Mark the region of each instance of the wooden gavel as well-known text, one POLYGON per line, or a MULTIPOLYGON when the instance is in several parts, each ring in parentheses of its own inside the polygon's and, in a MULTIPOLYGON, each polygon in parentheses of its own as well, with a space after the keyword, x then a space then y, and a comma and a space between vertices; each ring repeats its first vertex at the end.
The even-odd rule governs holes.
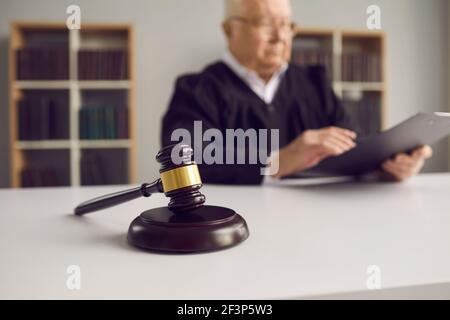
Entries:
POLYGON ((81 203, 75 208, 74 213, 79 216, 98 210, 107 208, 142 196, 147 197, 155 193, 163 193, 170 198, 168 206, 146 210, 133 220, 128 230, 128 242, 132 245, 146 250, 182 253, 213 251, 233 246, 247 239, 250 234, 245 220, 233 210, 224 207, 204 205, 206 198, 199 190, 202 184, 198 168, 195 162, 191 160, 193 151, 188 145, 170 145, 160 150, 155 158, 160 164, 160 178, 151 183, 145 183, 138 187, 106 195, 81 203), (172 153, 178 149, 178 160, 173 162, 172 153))

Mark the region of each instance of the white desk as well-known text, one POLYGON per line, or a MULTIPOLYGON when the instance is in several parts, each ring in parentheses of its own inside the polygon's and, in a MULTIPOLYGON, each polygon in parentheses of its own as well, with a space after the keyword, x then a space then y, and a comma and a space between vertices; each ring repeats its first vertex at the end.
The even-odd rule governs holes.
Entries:
POLYGON ((248 187, 204 186, 202 190, 207 198, 207 203, 231 207, 246 219, 250 229, 250 238, 237 247, 213 253, 184 255, 153 254, 129 247, 126 242, 126 232, 132 219, 147 208, 165 205, 168 200, 162 195, 143 198, 80 218, 70 214, 75 204, 93 197, 121 189, 125 186, 72 188, 52 188, 13 190, 4 189, 0 191, 0 238, 1 254, 0 277, 0 298, 80 298, 213 299, 326 297, 383 297, 427 297, 450 298, 450 174, 426 174, 401 184, 340 184, 311 187, 248 187), (366 281, 369 276, 366 272, 369 265, 378 265, 381 270, 381 283, 383 290, 367 290, 366 281), (78 265, 81 269, 81 290, 68 290, 66 268, 70 265, 78 265))

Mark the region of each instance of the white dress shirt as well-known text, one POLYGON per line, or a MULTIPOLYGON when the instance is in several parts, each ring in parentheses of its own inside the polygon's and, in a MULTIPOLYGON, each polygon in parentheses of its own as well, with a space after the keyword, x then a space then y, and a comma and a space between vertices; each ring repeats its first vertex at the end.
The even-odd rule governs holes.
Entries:
POLYGON ((286 63, 281 66, 280 69, 275 72, 267 83, 262 79, 259 76, 255 71, 248 69, 239 63, 229 50, 226 51, 223 57, 223 62, 232 69, 234 73, 240 77, 251 89, 257 95, 267 104, 271 103, 277 91, 282 78, 288 68, 288 64, 286 63))

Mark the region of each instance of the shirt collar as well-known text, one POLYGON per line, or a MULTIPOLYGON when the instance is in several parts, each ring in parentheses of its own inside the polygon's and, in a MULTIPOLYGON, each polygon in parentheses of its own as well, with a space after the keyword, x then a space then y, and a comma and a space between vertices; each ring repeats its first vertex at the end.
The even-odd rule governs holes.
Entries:
MULTIPOLYGON (((247 68, 240 63, 228 49, 224 52, 223 60, 236 74, 247 82, 252 82, 256 81, 265 84, 264 80, 260 78, 258 74, 254 71, 247 68)), ((276 79, 280 79, 288 68, 288 64, 285 62, 272 76, 267 84, 271 83, 276 79)))

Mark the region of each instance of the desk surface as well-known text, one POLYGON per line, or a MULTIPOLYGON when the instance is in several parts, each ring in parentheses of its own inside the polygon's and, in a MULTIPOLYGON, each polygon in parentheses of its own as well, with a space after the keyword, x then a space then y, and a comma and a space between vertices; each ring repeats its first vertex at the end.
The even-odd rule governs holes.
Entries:
MULTIPOLYGON (((423 174, 404 183, 395 184, 349 183, 301 187, 257 187, 204 186, 202 190, 207 198, 207 203, 231 207, 246 219, 250 229, 250 239, 236 247, 214 253, 182 255, 153 254, 130 247, 126 242, 126 233, 131 220, 147 208, 166 205, 167 199, 162 195, 143 198, 81 218, 71 215, 72 208, 80 202, 95 196, 123 189, 123 186, 74 188, 4 189, 0 191, 0 241, 1 251, 0 280, 0 298, 70 298, 223 299, 296 298, 356 292, 367 292, 368 266, 377 264, 381 272, 381 286, 386 289, 450 283, 450 174, 423 174), (68 276, 66 272, 68 265, 78 265, 81 269, 81 290, 70 290, 65 286, 68 276)), ((450 295, 450 287, 445 285, 444 292, 450 295)))

